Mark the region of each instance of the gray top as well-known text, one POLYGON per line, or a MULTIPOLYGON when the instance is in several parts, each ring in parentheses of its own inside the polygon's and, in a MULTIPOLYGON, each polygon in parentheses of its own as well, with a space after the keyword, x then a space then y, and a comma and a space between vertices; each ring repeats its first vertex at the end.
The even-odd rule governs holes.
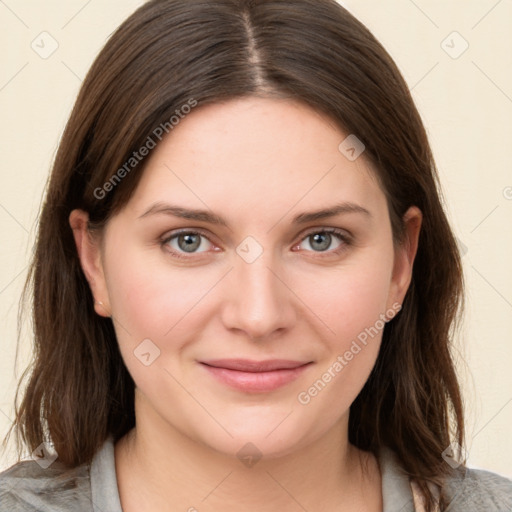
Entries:
MULTIPOLYGON (((116 478, 113 440, 110 436, 94 457, 90 466, 85 464, 72 469, 66 469, 57 459, 45 470, 34 460, 19 462, 0 474, 0 512, 122 512, 116 478)), ((471 469, 459 472, 459 476, 449 480, 447 486, 450 503, 445 512, 512 512, 512 481, 493 473, 471 469)), ((408 477, 401 469, 393 452, 384 447, 379 454, 379 462, 382 478, 383 512, 418 512, 419 507, 415 508, 412 489, 408 477)))

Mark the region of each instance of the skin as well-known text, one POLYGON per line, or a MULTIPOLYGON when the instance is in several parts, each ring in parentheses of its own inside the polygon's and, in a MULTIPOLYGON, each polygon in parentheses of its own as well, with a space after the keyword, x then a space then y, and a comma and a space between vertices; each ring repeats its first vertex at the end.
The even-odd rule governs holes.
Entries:
POLYGON ((375 325, 380 316, 402 302, 410 282, 421 222, 421 211, 412 206, 405 215, 406 239, 403 245, 394 246, 386 198, 364 153, 352 163, 337 148, 346 136, 325 116, 298 102, 252 97, 196 108, 151 153, 139 185, 126 207, 110 220, 101 236, 87 232, 87 213, 76 209, 69 215, 81 263, 95 299, 97 315, 112 316, 123 359, 136 384, 135 402, 137 426, 114 446, 119 490, 124 511, 297 511, 381 511, 381 475, 375 458, 348 443, 348 412, 376 361, 381 341, 380 330, 306 406, 296 399, 327 371, 364 329, 375 325), (312 362, 296 380, 272 392, 248 393, 230 388, 207 373, 198 360, 235 357, 257 360, 280 358, 312 362), (229 227, 157 213, 140 217, 157 201, 213 212, 225 219, 229 227), (352 212, 296 225, 291 220, 300 213, 319 210, 343 202, 356 203, 369 213, 352 212), (201 230, 205 236, 194 254, 186 252, 177 240, 161 241, 183 228, 201 230), (247 236, 253 237, 264 252, 250 264, 235 251, 247 236), (146 367, 133 352, 147 338, 160 349, 160 356, 146 367), (250 441, 263 456, 252 468, 243 464, 235 454, 250 441), (323 251, 311 236, 333 227, 351 235, 348 243, 333 235, 323 251), (172 250, 181 253, 185 258, 173 257, 172 250))

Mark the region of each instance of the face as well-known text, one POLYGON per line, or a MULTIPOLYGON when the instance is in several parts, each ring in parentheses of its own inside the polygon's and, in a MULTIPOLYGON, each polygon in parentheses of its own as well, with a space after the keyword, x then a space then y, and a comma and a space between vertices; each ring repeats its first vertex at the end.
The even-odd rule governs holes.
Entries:
POLYGON ((140 405, 138 412, 158 419, 159 428, 177 431, 220 452, 234 454, 248 441, 269 457, 290 453, 347 422, 349 408, 366 381, 378 355, 384 322, 397 313, 409 284, 421 214, 413 207, 405 217, 409 243, 394 247, 385 195, 363 153, 354 161, 338 148, 346 136, 326 118, 305 105, 286 100, 248 98, 194 109, 151 153, 140 182, 128 205, 107 224, 101 240, 88 242, 81 227, 84 212, 74 211, 71 217, 81 261, 97 302, 97 314, 112 315, 123 359, 136 384, 140 405))

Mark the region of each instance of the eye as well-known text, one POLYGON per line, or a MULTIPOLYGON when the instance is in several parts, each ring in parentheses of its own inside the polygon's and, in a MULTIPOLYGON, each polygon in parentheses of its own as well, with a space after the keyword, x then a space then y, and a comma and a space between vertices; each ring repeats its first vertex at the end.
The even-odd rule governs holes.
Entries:
POLYGON ((343 231, 331 228, 311 232, 305 236, 300 243, 296 247, 308 250, 312 250, 314 252, 332 252, 337 253, 342 251, 350 242, 349 236, 343 231), (304 243, 307 247, 301 247, 304 243))
POLYGON ((214 246, 205 235, 197 231, 192 231, 188 230, 172 234, 164 239, 162 242, 162 246, 163 246, 177 257, 183 257, 182 254, 192 254, 206 252, 214 246))

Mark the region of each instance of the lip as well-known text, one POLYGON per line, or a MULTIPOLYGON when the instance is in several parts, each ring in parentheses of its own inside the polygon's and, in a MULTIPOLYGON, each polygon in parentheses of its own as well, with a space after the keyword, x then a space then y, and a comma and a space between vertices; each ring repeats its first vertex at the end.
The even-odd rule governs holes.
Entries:
POLYGON ((200 361, 200 364, 215 378, 224 384, 245 392, 268 392, 279 388, 295 380, 308 367, 313 363, 280 359, 261 361, 255 361, 244 359, 218 359, 216 360, 200 361))

